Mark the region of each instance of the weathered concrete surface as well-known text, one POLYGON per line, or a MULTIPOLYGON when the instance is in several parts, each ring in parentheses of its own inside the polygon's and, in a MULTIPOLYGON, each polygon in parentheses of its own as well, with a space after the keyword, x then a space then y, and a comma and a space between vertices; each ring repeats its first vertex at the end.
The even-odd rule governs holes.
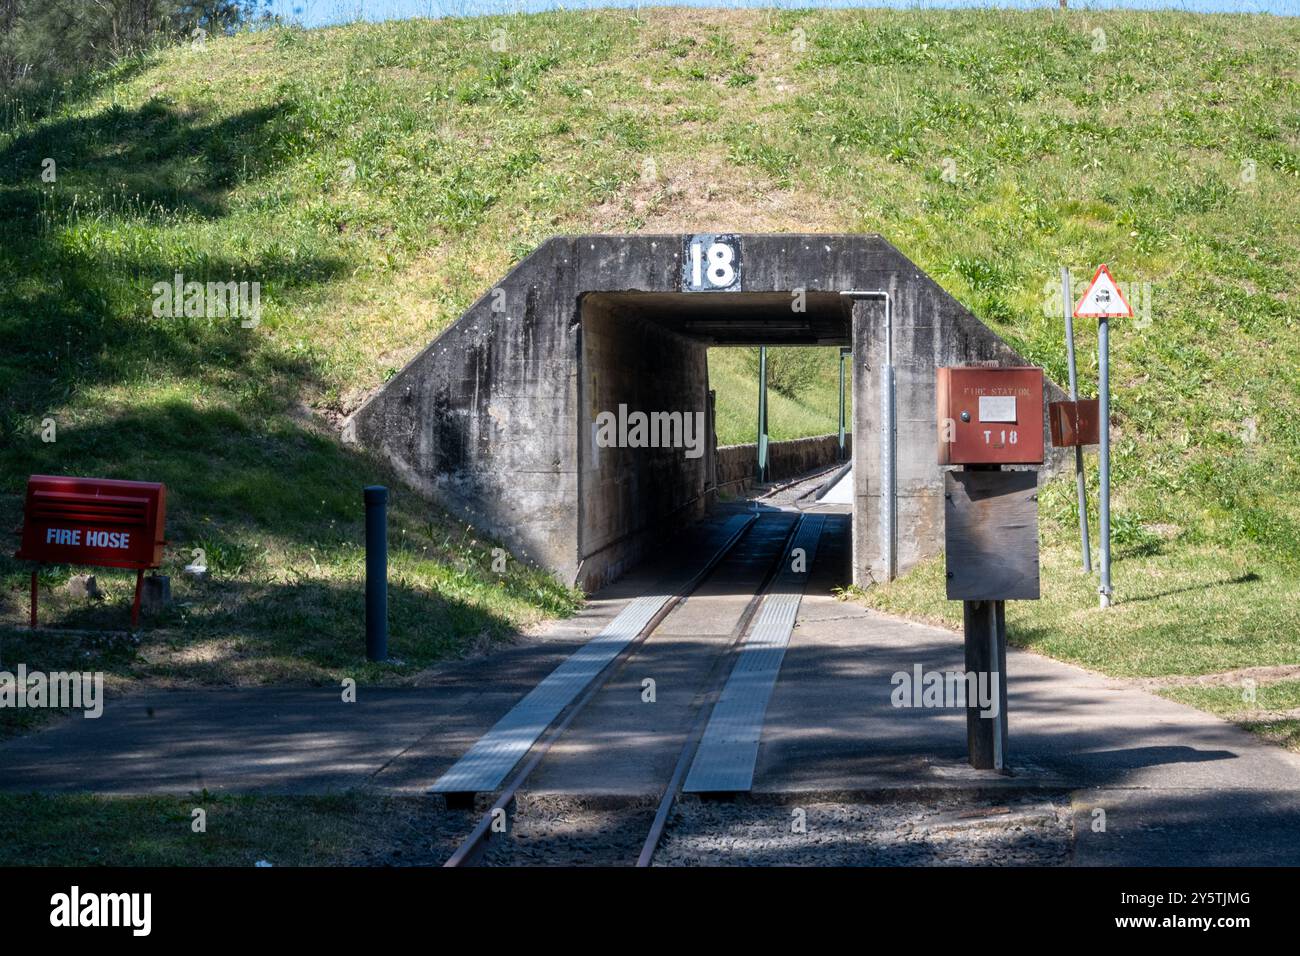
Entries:
MULTIPOLYGON (((833 434, 768 443, 770 481, 781 482, 836 463, 838 459, 838 435, 833 434)), ((757 447, 755 443, 717 447, 716 470, 718 491, 740 495, 753 486, 756 477, 757 447)), ((851 435, 846 435, 846 447, 851 455, 851 435)))
POLYGON ((864 584, 880 571, 879 510, 879 377, 885 340, 879 303, 849 304, 840 291, 878 289, 892 295, 898 407, 900 570, 941 547, 941 478, 935 458, 934 367, 975 361, 1028 364, 885 240, 875 235, 744 235, 736 237, 743 265, 739 287, 727 292, 684 292, 685 235, 555 237, 541 245, 362 407, 345 427, 344 435, 386 456, 405 479, 457 514, 564 579, 590 587, 627 566, 651 544, 650 533, 675 514, 693 514, 698 464, 679 455, 683 475, 667 479, 662 496, 648 511, 670 516, 652 520, 629 496, 663 480, 664 459, 646 467, 620 455, 595 468, 581 458, 598 404, 623 392, 668 405, 642 411, 703 410, 699 358, 683 341, 702 349, 711 345, 850 345, 856 350, 854 446, 861 454, 855 473, 855 580, 864 584), (658 325, 662 332, 619 332, 618 323, 658 325), (621 501, 635 512, 622 518, 608 511, 621 501), (637 384, 629 379, 665 379, 661 385, 637 384), (628 346, 641 341, 640 356, 628 346))
POLYGON ((673 530, 703 518, 714 486, 714 441, 709 401, 706 347, 625 309, 608 298, 590 297, 583 303, 579 395, 589 439, 579 445, 578 549, 579 565, 576 576, 586 590, 594 590, 624 573, 673 530), (622 447, 602 443, 601 413, 620 418, 620 409, 666 414, 659 428, 653 418, 641 439, 652 446, 622 447), (653 356, 654 368, 647 368, 647 356, 653 356))

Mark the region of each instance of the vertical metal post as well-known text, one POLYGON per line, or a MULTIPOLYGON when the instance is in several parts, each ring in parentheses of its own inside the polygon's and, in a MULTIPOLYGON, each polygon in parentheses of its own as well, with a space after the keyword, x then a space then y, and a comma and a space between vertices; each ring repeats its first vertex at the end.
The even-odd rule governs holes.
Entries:
POLYGON ((1109 332, 1108 319, 1102 316, 1099 320, 1099 387, 1100 489, 1099 512, 1100 556, 1100 608, 1110 607, 1112 594, 1111 578, 1110 527, 1110 408, 1109 365, 1109 332))
POLYGON ((846 458, 845 446, 846 424, 846 388, 845 359, 849 351, 841 347, 839 355, 839 412, 838 435, 838 457, 841 462, 846 458))
MULTIPOLYGON (((1085 573, 1091 573, 1092 568, 1087 515, 1086 486, 1083 449, 1081 445, 1075 445, 1076 468, 1077 506, 1081 536, 1082 568, 1085 573)), ((1073 305, 1071 291, 1070 273, 1068 267, 1061 267, 1062 299, 1066 331, 1069 381, 1069 392, 1071 401, 1078 401, 1076 362, 1073 333, 1073 305)))
POLYGON ((387 525, 386 512, 388 492, 385 486, 369 486, 364 489, 366 553, 366 578, 365 587, 366 609, 366 656, 369 661, 383 661, 387 659, 387 525))
POLYGON ((886 579, 890 581, 894 580, 897 574, 896 487, 896 464, 895 393, 894 370, 892 364, 887 362, 882 368, 882 488, 881 501, 885 550, 886 579))
POLYGON ((768 450, 767 429, 767 350, 766 346, 760 346, 759 367, 758 435, 757 440, 757 480, 760 484, 766 482, 768 470, 767 454, 768 450))
POLYGON ((1007 746, 1007 700, 1005 600, 990 601, 992 619, 990 689, 993 697, 997 702, 997 717, 987 719, 993 723, 993 745, 994 769, 999 772, 1006 772, 1007 746))

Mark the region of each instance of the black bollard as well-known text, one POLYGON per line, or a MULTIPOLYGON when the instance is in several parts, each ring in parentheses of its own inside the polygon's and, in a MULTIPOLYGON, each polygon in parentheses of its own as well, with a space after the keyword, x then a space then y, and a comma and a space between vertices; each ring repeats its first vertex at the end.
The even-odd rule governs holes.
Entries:
POLYGON ((388 494, 385 486, 369 486, 364 489, 366 520, 366 656, 369 661, 383 661, 387 659, 387 500, 388 494))

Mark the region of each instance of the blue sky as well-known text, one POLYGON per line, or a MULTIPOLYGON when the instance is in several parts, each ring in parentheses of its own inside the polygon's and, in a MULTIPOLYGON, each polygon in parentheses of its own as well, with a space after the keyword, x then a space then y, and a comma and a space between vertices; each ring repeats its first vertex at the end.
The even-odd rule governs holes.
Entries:
MULTIPOLYGON (((844 7, 937 8, 984 7, 1018 8, 1057 7, 1057 0, 1002 0, 992 3, 982 0, 833 0, 825 3, 814 0, 692 0, 655 0, 649 3, 639 3, 634 0, 272 0, 271 8, 278 13, 309 26, 318 26, 362 19, 375 20, 538 11, 556 8, 575 9, 599 7, 681 6, 736 7, 844 7)), ((1070 7, 1082 9, 1174 9, 1202 12, 1269 13, 1290 16, 1300 15, 1300 0, 1086 0, 1071 0, 1070 7)))

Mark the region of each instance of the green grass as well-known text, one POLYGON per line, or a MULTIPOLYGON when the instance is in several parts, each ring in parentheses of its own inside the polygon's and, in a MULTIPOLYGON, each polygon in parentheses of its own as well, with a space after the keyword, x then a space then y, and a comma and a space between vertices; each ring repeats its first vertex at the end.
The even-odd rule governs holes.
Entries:
MULTIPOLYGON (((837 432, 839 419, 838 396, 839 348, 824 348, 816 359, 818 377, 807 389, 790 396, 769 388, 768 397, 769 438, 776 441, 837 432)), ((746 367, 744 352, 753 350, 735 348, 714 348, 709 351, 710 386, 716 390, 716 426, 719 445, 756 442, 758 382, 746 367)), ((851 424, 851 380, 846 385, 846 413, 851 424)), ((780 349, 770 349, 769 354, 779 353, 780 349)))
MULTIPOLYGON (((1139 550, 1118 548, 1112 571, 1118 602, 1104 612, 1098 604, 1096 572, 1090 577, 1081 573, 1078 546, 1062 540, 1044 547, 1041 556, 1041 600, 1007 602, 1007 630, 1010 643, 1118 677, 1152 677, 1205 674, 1253 666, 1289 664, 1300 658, 1300 636, 1290 624, 1300 592, 1300 581, 1290 568, 1273 566, 1262 553, 1245 554, 1211 546, 1173 546, 1139 550)), ((889 585, 870 588, 860 598, 878 610, 961 629, 962 604, 945 600, 943 556, 924 563, 889 585)))
MULTIPOLYGON (((278 29, 178 47, 127 62, 42 104, 0 109, 0 528, 17 524, 25 475, 46 471, 165 480, 171 491, 168 562, 179 602, 135 650, 91 650, 114 679, 212 683, 390 678, 574 606, 576 596, 514 561, 503 576, 490 570, 490 545, 406 491, 382 465, 337 443, 336 424, 548 235, 635 230, 879 231, 1057 382, 1066 380, 1061 321, 1042 304, 1063 263, 1085 272, 1105 260, 1120 280, 1152 283, 1150 323, 1117 323, 1114 335, 1116 525, 1125 555, 1115 568, 1120 604, 1105 618, 1089 608, 1092 584, 1070 577, 1068 480, 1043 495, 1046 600, 1012 609, 1018 641, 1119 674, 1191 672, 1295 657, 1285 603, 1295 597, 1300 555, 1295 489, 1300 482, 1300 203, 1300 23, 1293 19, 1135 12, 641 10, 397 22, 313 31, 278 29), (394 487, 393 651, 406 665, 366 669, 361 661, 360 486, 378 480, 394 487), (262 323, 152 316, 152 286, 179 271, 189 280, 261 282, 262 323), (197 547, 209 553, 212 581, 189 585, 177 572, 197 547), (41 181, 44 159, 57 162, 57 182, 41 181), (1106 31, 1107 52, 1093 54, 1095 27, 1106 31), (57 442, 39 439, 46 418, 57 425, 57 442), (509 50, 488 45, 505 28, 509 50)), ((721 437, 740 442, 753 434, 754 384, 739 358, 714 353, 721 437)), ((798 402, 772 397, 773 437, 834 430, 834 349, 825 374, 798 402)), ((47 623, 99 627, 126 618, 126 576, 105 573, 112 606, 82 610, 51 594, 47 623)), ((3 636, 2 659, 52 667, 84 651, 73 639, 3 636)), ((903 610, 940 614, 933 566, 871 599, 903 610)), ((24 620, 27 571, 0 551, 0 626, 24 620)), ((1080 323, 1081 388, 1095 389, 1094 330, 1080 323)), ((47 591, 67 579, 68 569, 46 569, 47 591)))
POLYGON ((1300 753, 1300 680, 1281 680, 1273 683, 1265 683, 1253 688, 1254 700, 1248 698, 1245 685, 1208 687, 1192 686, 1171 688, 1161 691, 1162 695, 1179 702, 1202 709, 1239 723, 1260 736, 1300 753))
POLYGON ((335 865, 359 862, 369 852, 386 848, 418 812, 417 801, 353 792, 330 796, 247 796, 213 795, 206 792, 185 797, 105 797, 90 795, 0 795, 0 866, 249 866, 265 860, 274 866, 335 865), (193 832, 196 807, 206 811, 205 832, 193 832))

